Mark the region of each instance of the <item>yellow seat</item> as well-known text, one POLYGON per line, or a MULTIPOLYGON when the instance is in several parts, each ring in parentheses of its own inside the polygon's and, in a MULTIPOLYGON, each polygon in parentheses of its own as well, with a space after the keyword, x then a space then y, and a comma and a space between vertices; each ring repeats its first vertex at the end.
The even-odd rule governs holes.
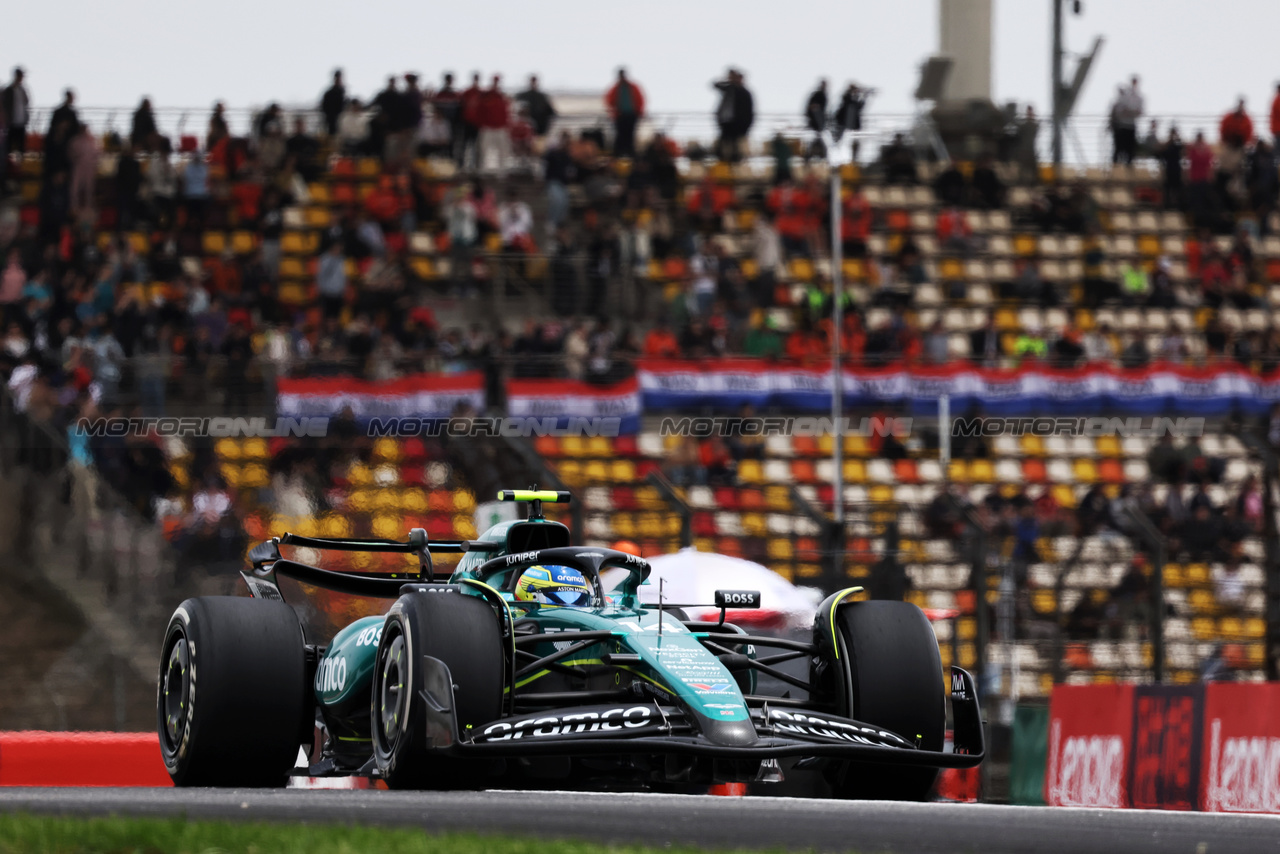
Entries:
POLYGON ((1101 436, 1096 439, 1096 449, 1098 454, 1103 457, 1110 458, 1116 458, 1121 456, 1121 449, 1118 437, 1109 436, 1101 436))
POLYGON ((586 444, 581 436, 567 436, 562 438, 561 443, 562 452, 564 456, 569 457, 580 458, 586 455, 586 444))
POLYGON ((400 508, 403 513, 414 515, 420 515, 429 511, 428 499, 425 491, 419 488, 409 488, 402 491, 400 495, 400 508))
POLYGON ((1190 590, 1188 597, 1188 603, 1195 614, 1200 615, 1213 614, 1217 609, 1217 605, 1216 600, 1212 592, 1206 589, 1200 588, 1190 590))
POLYGON ((1169 563, 1163 567, 1163 579, 1165 587, 1174 588, 1180 588, 1185 586, 1185 581, 1181 565, 1169 563))
POLYGON ((477 535, 473 517, 462 514, 458 514, 453 517, 453 527, 454 535, 460 539, 469 540, 474 539, 477 535))
POLYGON ((1074 492, 1070 486, 1066 484, 1055 484, 1052 489, 1052 494, 1056 502, 1064 509, 1073 509, 1076 505, 1076 500, 1074 492))
POLYGON ((385 437, 377 439, 374 443, 372 452, 374 458, 378 460, 389 461, 393 462, 398 461, 401 455, 401 450, 398 442, 392 438, 385 437))
POLYGON ((866 275, 865 267, 861 259, 845 259, 842 263, 842 273, 846 280, 853 281, 860 281, 864 279, 866 275))
POLYGON ((1020 234, 1015 236, 1014 241, 1014 249, 1016 254, 1020 256, 1031 256, 1036 254, 1038 250, 1038 243, 1036 238, 1032 235, 1020 234))
POLYGON ((738 478, 741 483, 748 484, 760 484, 764 482, 764 477, 762 467, 760 461, 751 459, 741 460, 738 466, 738 478))
POLYGON ((416 257, 411 260, 411 267, 416 276, 421 279, 430 279, 434 277, 434 268, 430 259, 422 257, 416 257))
POLYGON ((610 465, 609 480, 614 483, 629 485, 635 482, 637 476, 634 463, 630 460, 614 460, 610 465))
POLYGON ((953 258, 946 258, 941 261, 940 268, 940 277, 945 281, 957 280, 963 278, 964 270, 963 264, 959 259, 953 258))
POLYGON ((1073 464, 1073 477, 1076 482, 1086 484, 1093 484, 1097 479, 1097 470, 1093 460, 1086 458, 1077 458, 1073 464))
POLYGON ((256 237, 253 233, 246 231, 237 231, 233 233, 231 246, 234 253, 238 255, 245 255, 251 253, 255 249, 257 241, 256 237))
POLYGON ((1197 617, 1192 619, 1191 624, 1192 634, 1197 640, 1204 641, 1212 640, 1216 638, 1216 628, 1214 620, 1208 617, 1197 617))
POLYGON ((842 468, 843 476, 845 483, 858 484, 866 481, 866 476, 865 463, 861 460, 853 459, 855 460, 844 460, 842 468))
POLYGON ((202 243, 202 250, 205 255, 219 255, 226 249, 226 237, 223 233, 214 231, 203 232, 202 243))
POLYGON ((596 460, 590 460, 585 463, 583 469, 583 476, 588 483, 601 483, 608 480, 608 468, 604 461, 596 460))
POLYGON ((994 482, 995 478, 993 465, 989 460, 983 459, 977 459, 970 462, 969 473, 971 481, 977 483, 990 483, 994 482))
POLYGON ((302 304, 307 301, 307 289, 302 285, 295 282, 286 282, 281 284, 279 291, 279 298, 282 303, 292 306, 297 306, 302 304))
POLYGON ((320 183, 312 183, 308 185, 307 190, 312 202, 318 204, 328 204, 330 200, 329 190, 327 185, 320 183))
POLYGON ((885 484, 878 484, 871 487, 869 495, 870 501, 874 504, 889 504, 893 502, 894 498, 894 492, 892 486, 885 484))
POLYGON ((581 464, 575 460, 562 460, 557 467, 557 473, 561 480, 569 487, 575 487, 579 486, 583 483, 582 470, 581 464))
POLYGON ((790 539, 780 538, 770 538, 767 543, 766 552, 769 559, 775 561, 789 562, 795 557, 790 539))
POLYGON ((791 501, 789 489, 784 486, 772 485, 765 488, 765 499, 767 507, 771 510, 785 512, 791 510, 791 501))
POLYGON ((400 516, 390 513, 380 513, 374 516, 371 528, 372 532, 375 537, 390 539, 400 539, 403 535, 403 523, 400 516))
POLYGON ((286 279, 300 279, 306 277, 306 269, 302 259, 291 257, 284 257, 281 259, 279 271, 281 278, 286 279))
MULTIPOLYGON (((630 513, 620 513, 613 516, 611 520, 612 524, 612 530, 618 537, 626 539, 634 539, 637 535, 634 515, 630 513)), ((712 547, 709 551, 715 551, 712 547)))
POLYGON ((641 538, 650 540, 662 537, 664 529, 661 516, 657 513, 653 512, 644 512, 639 514, 637 521, 637 525, 638 533, 641 538))
POLYGON ((845 455, 849 457, 864 458, 871 456, 871 450, 867 438, 863 436, 845 436, 843 440, 843 451, 845 455))
POLYGON ((1032 607, 1035 612, 1042 615, 1048 615, 1054 613, 1056 606, 1056 597, 1053 589, 1038 589, 1033 591, 1032 598, 1032 607))
POLYGON ((834 448, 834 438, 829 434, 823 434, 817 439, 818 456, 831 458, 834 448))
POLYGON ((474 495, 471 491, 464 489, 458 489, 453 494, 453 504, 454 510, 463 513, 474 513, 476 506, 476 500, 474 495))
POLYGON ((1206 564, 1194 563, 1186 566, 1185 570, 1187 579, 1189 585, 1198 586, 1205 586, 1209 584, 1210 580, 1210 573, 1206 564))
POLYGON ((318 522, 321 536, 332 538, 343 538, 350 537, 352 533, 352 526, 348 518, 340 514, 330 513, 324 515, 318 522))
POLYGON ((948 469, 948 480, 955 483, 970 483, 970 476, 967 461, 954 459, 949 462, 948 469))
POLYGON ((1265 637, 1266 629, 1266 624, 1264 619, 1257 617, 1250 617, 1244 620, 1242 631, 1243 637, 1250 639, 1261 639, 1265 637))
POLYGON ((287 255, 301 255, 306 253, 306 244, 302 232, 292 231, 286 231, 281 238, 281 251, 287 255))
POLYGON ((215 455, 224 460, 237 460, 241 458, 242 454, 241 446, 236 440, 229 438, 223 438, 216 442, 214 447, 215 455))
POLYGON ((748 536, 759 537, 767 535, 766 521, 764 515, 759 513, 743 513, 741 522, 744 531, 748 536))
POLYGON ((1044 457, 1044 446, 1042 438, 1036 435, 1026 434, 1021 437, 1022 456, 1033 457, 1044 457))
POLYGON ((381 163, 379 159, 372 157, 362 157, 357 162, 357 176, 365 178, 377 177, 381 171, 381 163))
POLYGON ((1240 640, 1244 634, 1244 624, 1239 618, 1233 617, 1223 617, 1219 623, 1218 630, 1220 637, 1226 640, 1240 640))
POLYGON ((789 273, 791 278, 799 281, 809 281, 813 279, 814 275, 814 269, 812 263, 808 259, 800 258, 796 258, 791 260, 788 266, 789 273))
POLYGON ((305 209, 304 217, 306 223, 309 227, 322 229, 327 228, 330 224, 331 219, 329 209, 322 207, 309 207, 305 209))
POLYGON ((1139 253, 1143 256, 1149 258, 1153 258, 1161 254, 1161 248, 1159 239, 1156 235, 1147 234, 1140 237, 1138 243, 1139 253))

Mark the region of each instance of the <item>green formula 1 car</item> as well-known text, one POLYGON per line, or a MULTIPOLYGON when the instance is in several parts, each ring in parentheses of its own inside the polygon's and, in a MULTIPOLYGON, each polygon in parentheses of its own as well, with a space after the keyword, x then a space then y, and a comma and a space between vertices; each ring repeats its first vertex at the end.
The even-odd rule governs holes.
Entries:
POLYGON ((920 609, 903 602, 852 601, 859 588, 837 592, 820 604, 810 641, 748 635, 725 614, 761 606, 756 591, 718 591, 719 622, 690 621, 681 607, 713 603, 640 604, 638 590, 650 572, 647 561, 622 551, 571 545, 569 529, 542 516, 541 502, 569 501, 567 492, 505 491, 499 498, 528 502, 528 518, 496 524, 475 541, 433 542, 418 528, 405 541, 324 539, 287 534, 252 548, 244 578, 251 596, 187 599, 174 613, 163 641, 158 696, 158 728, 163 757, 175 784, 183 786, 280 786, 291 776, 359 775, 380 778, 393 788, 476 788, 525 785, 675 788, 748 781, 765 793, 784 778, 812 777, 824 792, 838 797, 927 798, 939 768, 974 767, 985 754, 981 717, 972 676, 956 667, 945 681, 934 633, 920 609), (416 554, 418 571, 394 574, 328 570, 282 557, 280 547, 416 554), (303 626, 307 603, 285 604, 280 585, 288 580, 300 589, 331 591, 367 605, 366 613, 324 638, 303 626), (432 552, 463 552, 447 582, 433 572, 432 552), (628 572, 616 589, 602 590, 600 572, 615 566, 628 572), (955 749, 943 751, 950 695, 955 749), (759 673, 785 690, 757 694, 759 673), (300 746, 309 762, 297 768, 300 746))

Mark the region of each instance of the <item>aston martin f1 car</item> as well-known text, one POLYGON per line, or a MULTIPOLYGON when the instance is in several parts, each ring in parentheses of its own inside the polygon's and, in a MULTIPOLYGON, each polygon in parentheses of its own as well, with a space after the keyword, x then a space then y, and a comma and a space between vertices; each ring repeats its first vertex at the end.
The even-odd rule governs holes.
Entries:
POLYGON ((357 775, 379 778, 392 788, 476 788, 528 785, 679 788, 726 782, 754 783, 764 793, 785 777, 812 774, 835 797, 927 798, 939 769, 974 767, 985 755, 981 716, 972 676, 955 666, 945 681, 936 639, 922 611, 907 602, 858 601, 859 587, 838 591, 821 603, 808 641, 749 634, 731 618, 762 603, 754 590, 719 590, 713 603, 640 603, 639 591, 651 569, 644 559, 621 551, 572 545, 568 528, 543 516, 542 502, 568 502, 568 492, 504 491, 499 499, 527 502, 527 518, 496 524, 476 540, 436 542, 414 528, 405 540, 321 538, 286 534, 251 548, 242 575, 250 596, 189 598, 176 609, 163 640, 158 694, 158 728, 164 763, 179 786, 280 786, 291 776, 357 775), (280 588, 287 579, 300 590, 333 592, 369 606, 328 638, 303 628, 304 603, 286 604, 280 588), (326 569, 283 556, 282 546, 306 556, 328 550, 406 553, 409 573, 326 569), (449 578, 436 577, 432 555, 462 553, 449 578), (689 620, 685 606, 719 607, 719 620, 689 620), (626 569, 626 576, 613 590, 602 590, 601 570, 626 569), (764 673, 783 689, 760 694, 756 679, 764 673), (950 697, 952 750, 943 749, 950 697))

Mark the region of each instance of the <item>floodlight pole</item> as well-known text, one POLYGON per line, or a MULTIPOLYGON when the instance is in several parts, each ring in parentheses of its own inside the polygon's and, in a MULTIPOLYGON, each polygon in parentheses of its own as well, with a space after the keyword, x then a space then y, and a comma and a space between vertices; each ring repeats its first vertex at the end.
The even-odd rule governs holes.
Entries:
POLYGON ((834 434, 833 449, 833 523, 843 531, 844 521, 842 456, 843 432, 841 425, 843 402, 843 378, 841 360, 842 351, 841 344, 843 311, 842 252, 841 180, 840 169, 835 159, 836 141, 833 135, 828 158, 831 183, 831 264, 833 308, 832 359, 832 421, 834 434))
POLYGON ((1064 118, 1062 114, 1063 90, 1063 0, 1051 0, 1053 7, 1052 67, 1052 158, 1055 169, 1061 167, 1062 159, 1063 128, 1064 118))

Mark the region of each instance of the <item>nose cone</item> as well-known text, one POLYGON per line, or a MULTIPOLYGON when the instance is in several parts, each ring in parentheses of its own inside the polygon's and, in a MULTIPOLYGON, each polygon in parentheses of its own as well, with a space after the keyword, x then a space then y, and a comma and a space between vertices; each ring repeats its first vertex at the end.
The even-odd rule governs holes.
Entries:
POLYGON ((754 728, 753 723, 749 720, 730 721, 726 720, 717 720, 700 716, 703 737, 714 744, 729 747, 739 747, 752 746, 759 741, 758 735, 754 728))

